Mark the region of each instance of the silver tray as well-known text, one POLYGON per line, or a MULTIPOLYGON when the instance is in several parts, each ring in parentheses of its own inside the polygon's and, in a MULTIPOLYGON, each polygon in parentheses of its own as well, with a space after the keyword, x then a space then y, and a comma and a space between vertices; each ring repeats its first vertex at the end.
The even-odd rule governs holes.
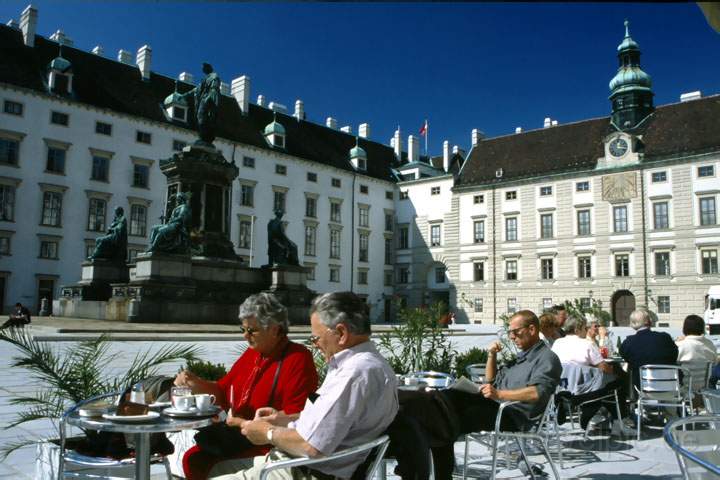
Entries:
POLYGON ((200 411, 195 409, 188 411, 175 411, 171 408, 166 408, 162 410, 162 415, 173 418, 205 418, 214 416, 220 413, 223 410, 217 406, 213 406, 211 409, 205 410, 200 411))

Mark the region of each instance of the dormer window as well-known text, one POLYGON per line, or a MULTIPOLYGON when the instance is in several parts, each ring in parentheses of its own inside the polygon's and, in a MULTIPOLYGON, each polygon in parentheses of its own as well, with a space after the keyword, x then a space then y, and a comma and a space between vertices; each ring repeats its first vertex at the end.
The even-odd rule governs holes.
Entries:
POLYGON ((50 91, 57 94, 64 95, 72 93, 72 65, 68 60, 62 57, 62 47, 61 45, 58 57, 54 58, 48 66, 48 86, 50 91))
POLYGON ((176 83, 174 92, 166 97, 163 104, 168 119, 183 122, 187 122, 188 105, 184 96, 177 91, 177 81, 176 83))
POLYGON ((264 133, 265 138, 269 145, 278 148, 285 148, 285 142, 286 132, 284 127, 274 119, 271 123, 266 126, 264 133))
POLYGON ((177 120, 184 122, 188 121, 187 120, 187 108, 178 106, 173 106, 172 108, 171 117, 172 119, 177 120))
POLYGON ((350 160, 354 168, 361 171, 367 171, 367 154, 365 150, 359 146, 359 141, 356 137, 356 145, 350 151, 350 160))

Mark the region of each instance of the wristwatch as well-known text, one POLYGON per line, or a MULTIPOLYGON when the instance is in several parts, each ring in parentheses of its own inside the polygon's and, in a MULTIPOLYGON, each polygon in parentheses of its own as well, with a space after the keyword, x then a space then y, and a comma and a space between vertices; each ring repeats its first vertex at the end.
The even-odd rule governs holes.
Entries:
POLYGON ((266 437, 269 443, 269 444, 273 445, 273 436, 274 428, 270 428, 266 433, 266 437))

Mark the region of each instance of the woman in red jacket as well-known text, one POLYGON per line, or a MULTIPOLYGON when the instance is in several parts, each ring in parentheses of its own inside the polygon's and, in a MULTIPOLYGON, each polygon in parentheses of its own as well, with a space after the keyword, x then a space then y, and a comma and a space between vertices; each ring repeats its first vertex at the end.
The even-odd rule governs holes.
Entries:
MULTIPOLYGON (((215 395, 216 403, 227 409, 232 408, 234 418, 229 425, 239 430, 239 425, 243 420, 253 419, 257 408, 269 406, 289 414, 298 413, 303 409, 308 395, 317 389, 318 379, 311 352, 302 345, 292 342, 287 338, 288 328, 287 310, 272 294, 260 293, 247 298, 240 307, 239 319, 242 323, 241 331, 250 346, 235 363, 228 374, 216 382, 206 381, 187 371, 180 372, 175 379, 175 385, 190 387, 194 393, 207 393, 215 395)), ((232 456, 224 457, 205 451, 197 445, 188 450, 183 458, 183 467, 187 480, 205 480, 214 465, 223 460, 264 455, 271 446, 253 446, 248 443, 248 447, 232 456)))

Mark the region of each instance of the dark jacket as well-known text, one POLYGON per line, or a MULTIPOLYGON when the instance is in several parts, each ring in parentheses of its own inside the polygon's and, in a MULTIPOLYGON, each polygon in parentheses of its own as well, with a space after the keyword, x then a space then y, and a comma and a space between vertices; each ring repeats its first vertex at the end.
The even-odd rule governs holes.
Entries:
POLYGON ((637 331, 634 335, 628 336, 621 345, 620 350, 620 354, 628 363, 632 370, 633 382, 636 386, 639 386, 639 367, 650 364, 676 365, 678 356, 678 347, 672 339, 670 335, 664 332, 659 332, 646 328, 637 331))

